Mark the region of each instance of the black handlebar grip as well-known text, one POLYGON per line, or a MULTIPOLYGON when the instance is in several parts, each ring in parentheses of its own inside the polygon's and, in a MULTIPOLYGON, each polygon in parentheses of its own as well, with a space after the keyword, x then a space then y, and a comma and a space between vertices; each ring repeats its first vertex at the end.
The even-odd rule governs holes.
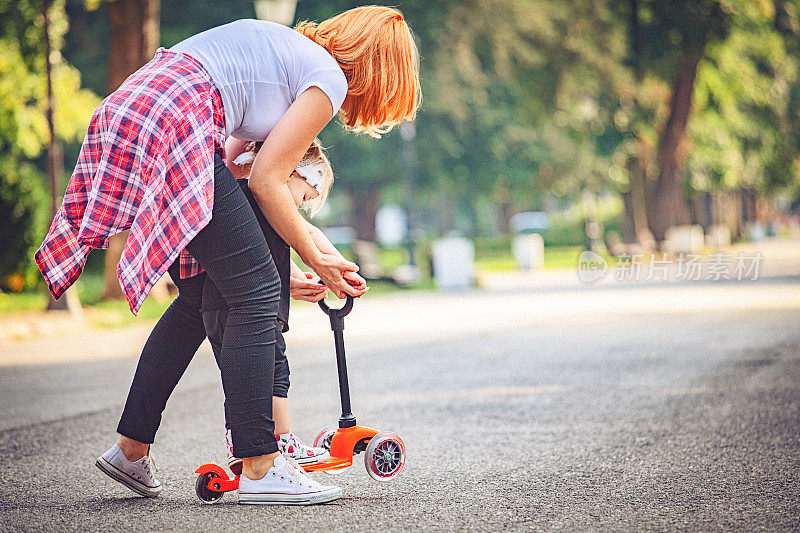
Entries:
POLYGON ((340 308, 332 308, 328 305, 324 299, 319 301, 318 304, 323 311, 326 315, 331 316, 331 313, 340 318, 342 318, 348 314, 349 314, 353 307, 354 302, 354 298, 350 295, 346 295, 346 301, 344 305, 340 308))

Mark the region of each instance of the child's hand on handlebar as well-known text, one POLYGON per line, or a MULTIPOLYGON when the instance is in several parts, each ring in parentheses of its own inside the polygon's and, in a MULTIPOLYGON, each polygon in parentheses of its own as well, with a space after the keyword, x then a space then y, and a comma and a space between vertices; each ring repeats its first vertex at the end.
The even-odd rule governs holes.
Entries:
POLYGON ((352 271, 348 271, 343 273, 343 277, 346 282, 353 288, 357 289, 361 293, 357 295, 352 295, 355 297, 359 297, 366 293, 369 288, 366 283, 366 280, 357 273, 352 271))
POLYGON ((290 276, 290 294, 293 299, 315 303, 323 299, 327 296, 328 291, 327 287, 313 281, 313 274, 304 272, 303 278, 290 276))
MULTIPOLYGON (((290 293, 293 299, 307 301, 315 303, 318 302, 326 297, 329 289, 318 280, 310 281, 314 276, 310 273, 304 273, 306 279, 302 279, 294 277, 290 277, 290 293)), ((367 292, 369 288, 366 284, 366 280, 354 272, 348 271, 343 273, 343 278, 350 286, 359 292, 354 297, 358 298, 367 292)))

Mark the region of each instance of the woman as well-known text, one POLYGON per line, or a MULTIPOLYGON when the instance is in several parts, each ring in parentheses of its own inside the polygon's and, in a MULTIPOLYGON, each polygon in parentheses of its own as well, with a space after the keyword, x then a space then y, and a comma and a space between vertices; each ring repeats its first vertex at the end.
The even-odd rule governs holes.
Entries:
POLYGON ((143 350, 118 428, 119 441, 96 462, 105 473, 143 495, 152 496, 161 492, 148 455, 167 399, 205 336, 200 308, 204 276, 209 276, 225 298, 230 310, 220 353, 221 372, 236 455, 244 459, 239 498, 242 503, 318 503, 339 497, 336 487, 322 487, 278 455, 271 416, 272 384, 279 278, 252 209, 223 161, 235 159, 249 141, 265 142, 253 163, 250 188, 269 223, 337 296, 362 294, 347 283, 357 266, 316 248, 304 226, 285 183, 313 140, 337 111, 346 128, 376 136, 415 114, 420 96, 416 46, 400 11, 372 6, 350 10, 320 23, 301 23, 295 30, 269 22, 242 20, 197 35, 168 50, 160 49, 153 60, 131 76, 95 111, 63 204, 35 258, 54 296, 59 297, 81 272, 90 249, 107 246, 109 236, 127 229, 131 230, 117 273, 134 314, 152 286, 168 267, 180 293, 154 329, 143 350))

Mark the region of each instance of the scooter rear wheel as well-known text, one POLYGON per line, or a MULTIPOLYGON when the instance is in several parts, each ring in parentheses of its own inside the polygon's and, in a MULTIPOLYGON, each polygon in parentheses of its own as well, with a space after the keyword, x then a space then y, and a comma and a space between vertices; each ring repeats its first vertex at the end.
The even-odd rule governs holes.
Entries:
POLYGON ((198 497, 202 502, 210 504, 218 502, 223 496, 224 492, 220 491, 216 491, 209 488, 208 485, 211 479, 220 477, 216 472, 210 471, 202 474, 197 478, 195 486, 196 493, 198 497))
POLYGON ((332 439, 338 428, 338 424, 334 424, 326 427, 318 434, 314 441, 313 447, 320 447, 330 452, 331 443, 332 439))
POLYGON ((378 481, 388 481, 396 477, 402 468, 405 462, 405 449, 402 440, 395 434, 387 432, 381 432, 374 436, 370 441, 365 451, 365 464, 368 474, 374 479, 378 481))

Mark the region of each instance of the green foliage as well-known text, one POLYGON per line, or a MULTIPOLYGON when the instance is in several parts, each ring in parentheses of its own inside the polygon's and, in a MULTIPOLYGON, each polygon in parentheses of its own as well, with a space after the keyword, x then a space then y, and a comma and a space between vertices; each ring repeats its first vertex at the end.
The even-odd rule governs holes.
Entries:
POLYGON ((4 243, 0 256, 0 288, 8 288, 7 277, 12 274, 20 272, 29 274, 30 253, 42 233, 43 224, 42 215, 47 213, 46 195, 41 184, 40 177, 34 165, 23 163, 21 165, 10 156, 0 154, 0 229, 0 242, 4 243))
MULTIPOLYGON (((688 159, 689 185, 692 190, 708 191, 720 188, 730 190, 742 187, 768 194, 778 190, 796 187, 798 183, 797 159, 800 154, 797 133, 799 124, 797 95, 800 88, 798 56, 792 51, 792 41, 780 33, 775 23, 775 9, 771 2, 742 3, 733 14, 733 25, 728 39, 709 48, 707 58, 700 66, 696 91, 696 113, 689 130, 694 143, 688 159)), ((788 23, 789 27, 799 28, 797 14, 794 10, 788 23)))
MULTIPOLYGON (((80 70, 86 86, 98 94, 107 94, 107 63, 110 38, 107 16, 107 8, 108 0, 66 0, 66 11, 70 21, 70 29, 65 38, 63 53, 68 62, 80 70)), ((220 8, 220 3, 209 0, 200 0, 188 2, 163 0, 161 4, 160 15, 160 40, 162 46, 169 47, 191 36, 216 26, 228 23, 238 19, 255 17, 254 4, 249 0, 233 0, 224 2, 224 8, 220 8)))
MULTIPOLYGON (((767 195, 786 190, 797 196, 800 166, 800 85, 798 81, 798 0, 678 0, 667 2, 655 0, 571 0, 565 3, 542 0, 489 0, 481 2, 404 2, 400 4, 420 43, 425 103, 417 122, 420 183, 437 193, 428 195, 434 210, 443 211, 459 205, 480 205, 483 198, 512 206, 511 211, 541 208, 544 195, 553 194, 575 202, 585 190, 628 191, 631 161, 640 160, 649 179, 658 175, 655 151, 670 111, 672 85, 681 61, 700 57, 685 177, 687 192, 747 188, 767 195), (635 29, 630 6, 637 6, 635 29)), ((398 153, 394 143, 361 143, 341 134, 333 137, 332 161, 346 181, 382 186, 399 183, 398 153), (388 176, 375 176, 375 169, 390 169, 388 176)), ((298 11, 299 18, 321 19, 361 3, 357 2, 301 1, 298 11)), ((425 190, 418 197, 425 202, 425 190)))
MULTIPOLYGON (((655 153, 671 107, 671 91, 679 63, 688 57, 699 57, 684 179, 686 193, 748 188, 765 195, 782 193, 796 199, 800 193, 800 83, 798 77, 800 50, 800 0, 571 0, 560 2, 525 0, 364 2, 340 0, 305 0, 298 2, 296 19, 320 20, 361 4, 374 3, 399 6, 415 33, 421 54, 424 103, 417 120, 416 155, 416 200, 431 233, 443 233, 455 228, 487 236, 496 232, 500 204, 504 213, 548 207, 555 196, 560 207, 575 203, 585 191, 628 191, 633 161, 644 165, 648 187, 659 173, 655 153), (632 24, 631 5, 637 6, 636 29, 632 24)), ((338 178, 333 197, 364 188, 380 188, 386 200, 403 198, 402 140, 396 130, 379 141, 346 133, 334 121, 322 133, 338 178)), ((229 1, 223 11, 209 1, 189 2, 161 1, 161 40, 166 47, 207 28, 254 15, 252 1, 229 1)), ((67 0, 74 30, 68 35, 65 53, 93 80, 104 80, 105 57, 108 39, 101 1, 96 12, 86 13, 83 0, 67 0)), ((33 116, 19 136, 19 144, 33 146, 41 127, 33 116)), ((20 39, 21 54, 35 63, 37 38, 20 39)), ((563 243, 579 242, 580 224, 554 239, 563 243)), ((22 2, 20 11, 34 4, 22 2)), ((98 81, 91 86, 103 90, 98 81)))
MULTIPOLYGON (((49 214, 43 171, 43 154, 50 142, 47 124, 44 113, 46 96, 45 65, 42 47, 42 17, 38 10, 40 2, 20 1, 12 3, 0 3, 0 115, 0 242, 4 243, 0 251, 0 283, 12 273, 19 272, 33 279, 31 275, 35 268, 31 259, 31 254, 42 238, 47 225, 49 214)), ((51 38, 53 46, 53 89, 55 104, 54 122, 57 136, 64 141, 76 141, 81 138, 92 111, 99 102, 91 92, 80 89, 80 72, 61 60, 58 51, 67 28, 63 1, 54 3, 51 12, 51 38)))

